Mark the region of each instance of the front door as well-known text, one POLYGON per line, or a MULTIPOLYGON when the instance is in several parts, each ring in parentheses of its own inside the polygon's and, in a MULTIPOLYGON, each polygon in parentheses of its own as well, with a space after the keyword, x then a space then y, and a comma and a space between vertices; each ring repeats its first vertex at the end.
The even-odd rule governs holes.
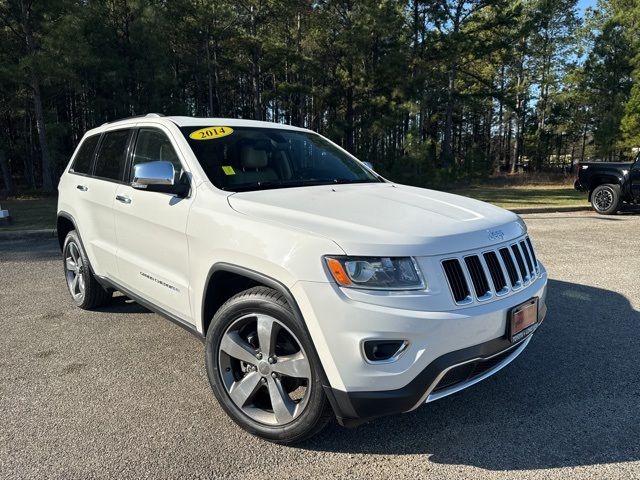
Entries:
MULTIPOLYGON (((184 199, 173 194, 131 188, 130 183, 119 186, 114 205, 114 213, 118 246, 117 255, 119 281, 131 291, 183 320, 193 323, 189 299, 189 254, 186 233, 187 220, 194 193, 184 199)), ((176 183, 186 173, 173 145, 168 132, 157 128, 144 128, 139 130, 135 144, 130 171, 133 172, 133 166, 140 163, 163 160, 173 163, 176 174, 176 183)))

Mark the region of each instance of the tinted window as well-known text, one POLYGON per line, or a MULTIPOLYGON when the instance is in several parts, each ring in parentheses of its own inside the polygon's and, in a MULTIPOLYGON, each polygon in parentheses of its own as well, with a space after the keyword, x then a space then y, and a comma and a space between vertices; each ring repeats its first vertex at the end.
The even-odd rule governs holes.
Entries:
POLYGON ((203 127, 183 127, 181 130, 203 168, 214 185, 224 190, 239 191, 306 186, 328 184, 382 182, 380 178, 365 168, 358 160, 341 150, 319 135, 309 132, 280 129, 237 127, 203 127))
POLYGON ((123 176, 126 158, 126 150, 128 143, 131 130, 116 130, 104 134, 97 157, 94 172, 94 176, 108 179, 118 180, 122 180, 123 176))
POLYGON ((90 173, 91 165, 96 146, 99 139, 99 135, 94 135, 84 140, 75 158, 71 171, 77 173, 88 174, 90 173))
POLYGON ((142 129, 139 131, 132 163, 131 178, 132 179, 134 165, 154 161, 167 161, 173 164, 176 176, 175 181, 177 182, 182 172, 182 167, 179 159, 169 139, 163 132, 156 129, 142 129))

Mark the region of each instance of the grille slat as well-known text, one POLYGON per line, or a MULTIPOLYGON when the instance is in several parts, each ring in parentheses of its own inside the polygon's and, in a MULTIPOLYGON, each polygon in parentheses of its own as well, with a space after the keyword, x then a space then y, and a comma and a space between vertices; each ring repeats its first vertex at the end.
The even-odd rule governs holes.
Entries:
POLYGON ((478 298, 485 296, 490 290, 487 278, 483 269, 479 258, 475 255, 464 258, 464 260, 468 269, 474 288, 478 298))
POLYGON ((452 259, 443 261, 442 264, 450 287, 454 297, 454 300, 459 303, 465 300, 471 295, 460 263, 457 259, 452 259))
POLYGON ((517 271, 512 256, 507 248, 501 248, 499 251, 505 265, 512 287, 517 285, 519 280, 517 271))
POLYGON ((535 276, 535 270, 533 266, 529 252, 527 246, 524 241, 521 241, 520 244, 522 250, 524 254, 525 260, 528 267, 528 271, 529 271, 532 277, 535 276))
POLYGON ((504 289, 507 285, 506 280, 497 256, 495 252, 491 251, 493 252, 488 252, 483 255, 488 268, 496 292, 499 292, 504 289))
POLYGON ((515 244, 511 246, 512 250, 516 259, 523 282, 527 280, 528 275, 526 269, 522 255, 519 248, 517 244, 515 244))
POLYGON ((532 243, 529 237, 527 235, 526 240, 526 242, 529 248, 534 266, 536 269, 537 271, 538 265, 538 264, 536 256, 533 248, 532 243))

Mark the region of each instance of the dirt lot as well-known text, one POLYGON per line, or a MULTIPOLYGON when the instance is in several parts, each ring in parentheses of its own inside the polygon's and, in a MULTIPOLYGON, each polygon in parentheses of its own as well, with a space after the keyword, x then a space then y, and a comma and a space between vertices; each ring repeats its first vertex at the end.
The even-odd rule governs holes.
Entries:
POLYGON ((63 279, 60 258, 55 241, 0 242, 0 478, 306 478, 331 477, 380 478, 640 478, 640 333, 640 262, 639 249, 640 214, 609 217, 573 213, 529 216, 527 222, 539 256, 549 270, 549 315, 524 354, 494 377, 470 389, 424 407, 414 413, 386 418, 350 431, 334 425, 306 444, 296 448, 273 445, 246 435, 229 420, 213 399, 205 374, 202 343, 183 330, 121 297, 115 304, 99 312, 85 312, 72 307, 63 279))

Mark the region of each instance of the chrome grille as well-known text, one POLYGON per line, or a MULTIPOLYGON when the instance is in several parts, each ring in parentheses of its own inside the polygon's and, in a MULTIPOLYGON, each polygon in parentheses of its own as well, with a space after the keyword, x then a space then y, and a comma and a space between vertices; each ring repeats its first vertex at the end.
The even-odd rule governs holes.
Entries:
POLYGON ((533 247, 532 243, 529 237, 526 237, 526 243, 529 249, 534 266, 536 271, 535 273, 539 273, 539 268, 535 253, 533 247))
POLYGON ((502 261, 503 265, 506 267, 510 282, 512 287, 516 287, 519 283, 519 278, 513 258, 508 248, 501 248, 499 251, 502 261))
POLYGON ((501 296, 520 289, 534 280, 540 271, 530 239, 526 238, 486 251, 475 253, 465 254, 457 258, 449 258, 442 260, 442 266, 454 300, 459 306, 471 303, 475 300, 480 302, 489 300, 495 296, 501 296))
POLYGON ((498 257, 495 251, 484 253, 485 262, 488 268, 491 279, 492 280, 494 289, 498 295, 506 293, 507 289, 507 285, 505 275, 498 259, 498 257))
POLYGON ((516 259, 517 264, 521 275, 521 279, 525 282, 528 281, 529 277, 526 269, 520 248, 518 244, 514 244, 510 247, 516 259))
POLYGON ((478 299, 485 299, 491 292, 485 271, 477 255, 465 257, 464 260, 471 278, 472 283, 478 299))
POLYGON ((460 304, 469 303, 472 301, 467 283, 460 262, 456 259, 442 261, 442 265, 455 301, 460 304))

